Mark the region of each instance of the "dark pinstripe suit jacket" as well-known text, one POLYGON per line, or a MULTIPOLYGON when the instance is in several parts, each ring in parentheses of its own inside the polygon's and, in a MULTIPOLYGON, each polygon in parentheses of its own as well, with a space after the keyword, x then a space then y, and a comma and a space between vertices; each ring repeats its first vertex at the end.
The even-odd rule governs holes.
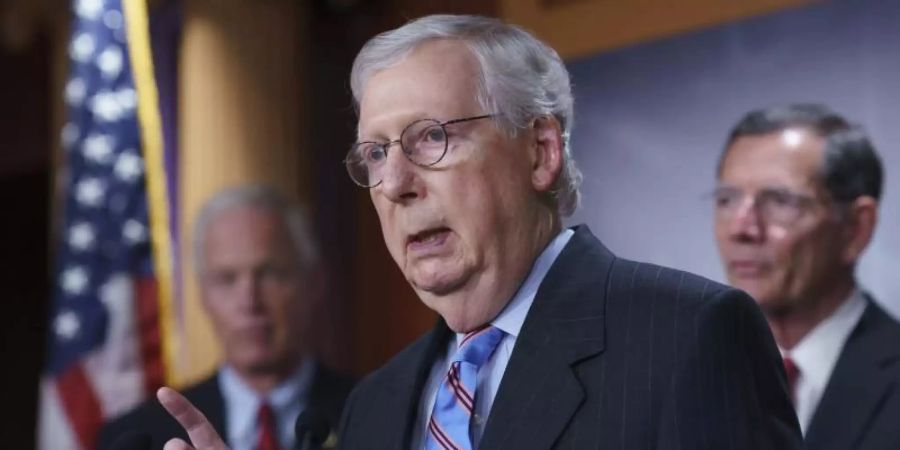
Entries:
MULTIPOLYGON (((780 358, 766 324, 754 301, 743 293, 684 272, 618 259, 581 225, 553 265, 541 285, 521 331, 494 402, 479 450, 515 449, 699 450, 703 449, 782 450, 802 448, 800 433, 787 393, 780 358)), ((422 389, 435 357, 444 349, 452 333, 443 322, 360 383, 346 403, 339 440, 342 449, 409 449, 422 389)))
POLYGON ((868 297, 868 305, 863 315, 844 346, 807 431, 806 442, 808 450, 900 450, 900 324, 877 305, 872 299, 868 297))

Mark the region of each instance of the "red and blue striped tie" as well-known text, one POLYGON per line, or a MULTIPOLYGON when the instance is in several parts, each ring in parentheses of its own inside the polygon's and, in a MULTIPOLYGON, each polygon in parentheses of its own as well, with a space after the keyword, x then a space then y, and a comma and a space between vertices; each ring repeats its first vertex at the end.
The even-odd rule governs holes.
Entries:
POLYGON ((474 413, 478 370, 491 356, 504 335, 503 331, 490 326, 466 333, 453 357, 448 373, 438 391, 433 411, 428 423, 428 431, 425 446, 425 450, 473 450, 470 432, 470 423, 474 413))

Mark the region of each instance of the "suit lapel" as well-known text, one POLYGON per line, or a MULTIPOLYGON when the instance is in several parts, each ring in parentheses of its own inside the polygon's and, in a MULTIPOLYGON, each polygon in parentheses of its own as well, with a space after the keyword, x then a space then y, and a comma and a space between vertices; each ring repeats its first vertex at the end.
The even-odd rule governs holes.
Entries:
POLYGON ((379 413, 383 418, 381 422, 386 441, 378 443, 379 448, 391 448, 404 449, 411 448, 412 443, 413 431, 418 424, 418 415, 421 396, 434 362, 446 349, 448 341, 453 333, 440 318, 435 326, 425 339, 424 345, 415 351, 412 358, 406 358, 403 367, 393 372, 400 374, 409 374, 395 377, 389 381, 384 390, 379 413), (396 420, 403 417, 406 420, 396 420))
POLYGON ((218 381, 218 375, 214 374, 212 377, 198 385, 193 398, 189 398, 195 405, 199 409, 204 413, 219 435, 226 439, 228 435, 225 422, 224 413, 224 397, 218 381))
POLYGON ((559 437, 584 399, 584 389, 574 369, 579 362, 599 355, 604 348, 605 324, 604 312, 606 279, 614 258, 590 233, 586 226, 578 228, 543 280, 519 335, 493 405, 479 448, 483 450, 506 449, 549 449, 559 437))
POLYGON ((900 361, 900 348, 886 343, 897 340, 897 336, 890 334, 889 320, 885 313, 869 299, 866 310, 844 347, 808 429, 805 440, 809 448, 822 449, 852 449, 863 435, 873 416, 877 413, 881 399, 893 389, 897 388, 888 370, 891 364, 900 361))

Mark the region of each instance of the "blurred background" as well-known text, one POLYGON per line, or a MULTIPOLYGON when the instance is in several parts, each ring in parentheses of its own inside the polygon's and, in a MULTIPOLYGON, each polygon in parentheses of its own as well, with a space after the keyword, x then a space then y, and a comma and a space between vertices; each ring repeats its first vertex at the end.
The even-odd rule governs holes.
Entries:
POLYGON ((705 196, 713 187, 715 163, 729 129, 750 108, 797 101, 822 101, 868 129, 888 171, 881 222, 861 268, 862 283, 895 315, 900 314, 900 238, 900 189, 893 179, 900 167, 900 26, 900 3, 890 0, 812 2, 801 0, 453 0, 123 0, 122 14, 105 11, 105 0, 1 0, 0 5, 0 283, 6 294, 7 312, 0 317, 3 349, 2 396, 6 403, 0 440, 6 448, 33 448, 41 382, 55 338, 98 326, 88 310, 75 323, 53 306, 58 291, 80 287, 60 248, 73 239, 65 215, 67 202, 87 200, 107 192, 102 187, 75 184, 77 167, 67 165, 66 148, 91 137, 79 135, 84 113, 134 115, 142 134, 135 142, 141 184, 132 192, 144 209, 136 213, 149 248, 150 306, 139 325, 153 330, 156 380, 180 387, 207 375, 219 359, 218 349, 198 303, 186 242, 198 205, 218 188, 244 182, 271 183, 306 206, 316 223, 329 278, 328 301, 317 320, 316 347, 326 363, 349 374, 364 375, 432 326, 435 316, 421 305, 387 255, 368 195, 349 181, 341 161, 354 136, 355 117, 347 81, 353 57, 369 36, 429 13, 471 13, 503 17, 532 31, 559 51, 569 64, 576 92, 575 155, 585 175, 582 208, 569 222, 584 222, 621 256, 682 268, 722 281, 712 235, 712 206, 705 196), (84 38, 84 20, 103 21, 122 50, 118 57, 97 55, 100 70, 123 67, 135 90, 118 90, 112 106, 90 93, 103 92, 102 79, 80 77, 72 62, 91 58, 97 43, 84 38))

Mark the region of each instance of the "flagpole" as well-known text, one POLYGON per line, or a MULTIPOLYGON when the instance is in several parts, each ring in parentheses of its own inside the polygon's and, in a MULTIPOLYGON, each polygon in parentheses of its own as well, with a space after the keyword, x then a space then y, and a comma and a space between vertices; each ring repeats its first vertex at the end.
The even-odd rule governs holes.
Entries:
POLYGON ((128 46, 134 82, 138 98, 138 119, 140 126, 146 178, 153 258, 158 280, 159 322, 165 380, 168 385, 177 381, 177 357, 180 353, 173 331, 181 331, 175 325, 175 305, 174 276, 176 267, 169 226, 170 220, 162 137, 162 129, 158 103, 158 94, 154 75, 146 0, 123 0, 122 6, 125 18, 128 46))

